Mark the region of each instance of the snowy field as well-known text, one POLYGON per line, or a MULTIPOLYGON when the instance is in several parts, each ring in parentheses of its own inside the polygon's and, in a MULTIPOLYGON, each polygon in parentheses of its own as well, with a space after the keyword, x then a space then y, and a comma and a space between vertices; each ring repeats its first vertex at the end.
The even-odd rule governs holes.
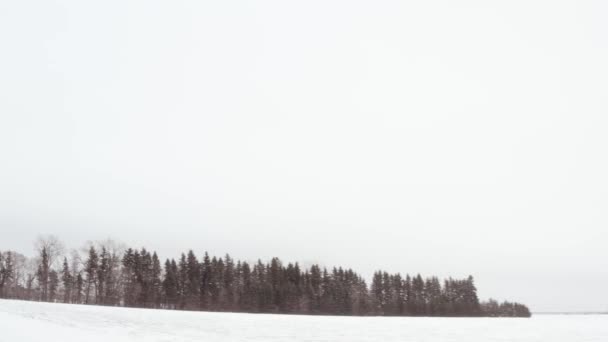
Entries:
POLYGON ((608 316, 595 315, 579 316, 538 315, 530 319, 510 318, 410 318, 294 316, 192 312, 100 307, 0 300, 0 342, 34 342, 45 341, 78 342, 162 341, 166 342, 207 341, 219 342, 230 341, 294 341, 301 342, 324 341, 328 342, 381 341, 422 341, 444 342, 448 341, 477 342, 508 341, 571 342, 608 341, 608 316))

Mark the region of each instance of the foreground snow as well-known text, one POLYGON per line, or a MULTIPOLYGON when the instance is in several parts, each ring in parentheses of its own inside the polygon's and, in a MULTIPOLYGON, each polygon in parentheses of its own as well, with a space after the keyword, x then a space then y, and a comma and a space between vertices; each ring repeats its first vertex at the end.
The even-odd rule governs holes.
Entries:
POLYGON ((229 341, 349 341, 414 341, 419 342, 432 341, 436 342, 459 341, 473 342, 510 341, 575 342, 608 341, 608 316, 593 315, 585 316, 536 316, 530 319, 498 318, 416 318, 294 316, 169 311, 56 304, 0 300, 0 342, 31 342, 48 341, 77 342, 161 341, 167 342, 206 341, 220 342, 229 341))

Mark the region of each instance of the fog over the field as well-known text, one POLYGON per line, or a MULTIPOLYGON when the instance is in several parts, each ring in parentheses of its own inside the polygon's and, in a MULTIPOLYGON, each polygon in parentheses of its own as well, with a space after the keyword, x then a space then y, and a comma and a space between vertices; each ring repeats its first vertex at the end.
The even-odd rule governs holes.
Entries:
POLYGON ((481 296, 522 301, 536 311, 608 310, 608 2, 602 1, 199 1, 20 1, 0 2, 0 250, 13 249, 32 255, 32 241, 40 234, 56 234, 70 247, 80 247, 85 241, 110 237, 158 251, 162 257, 173 257, 188 248, 249 260, 277 256, 287 260, 349 266, 369 276, 377 267, 396 272, 476 277, 481 296))

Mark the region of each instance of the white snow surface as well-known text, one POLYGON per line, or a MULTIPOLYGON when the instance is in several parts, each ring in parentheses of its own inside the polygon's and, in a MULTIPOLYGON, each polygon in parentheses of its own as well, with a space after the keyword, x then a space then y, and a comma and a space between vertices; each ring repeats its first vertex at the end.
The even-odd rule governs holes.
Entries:
POLYGON ((516 318, 430 318, 309 316, 196 312, 121 308, 0 300, 0 342, 37 342, 41 341, 84 342, 156 341, 160 342, 187 341, 285 341, 308 342, 319 341, 354 342, 358 341, 443 342, 455 341, 478 342, 506 341, 573 342, 608 341, 608 315, 537 315, 530 319, 516 318))

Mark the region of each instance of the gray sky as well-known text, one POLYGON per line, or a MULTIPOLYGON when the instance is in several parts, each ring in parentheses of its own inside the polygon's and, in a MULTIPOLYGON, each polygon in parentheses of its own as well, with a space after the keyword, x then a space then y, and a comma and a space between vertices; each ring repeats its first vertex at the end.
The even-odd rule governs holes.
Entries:
POLYGON ((0 249, 15 249, 29 254, 37 234, 55 234, 73 248, 88 240, 112 237, 137 246, 144 245, 170 257, 187 248, 248 259, 271 257, 353 267, 368 276, 378 267, 394 272, 463 276, 475 274, 481 296, 524 301, 534 310, 608 310, 608 157, 608 2, 602 1, 299 1, 234 2, 230 1, 19 1, 0 2, 0 249))

